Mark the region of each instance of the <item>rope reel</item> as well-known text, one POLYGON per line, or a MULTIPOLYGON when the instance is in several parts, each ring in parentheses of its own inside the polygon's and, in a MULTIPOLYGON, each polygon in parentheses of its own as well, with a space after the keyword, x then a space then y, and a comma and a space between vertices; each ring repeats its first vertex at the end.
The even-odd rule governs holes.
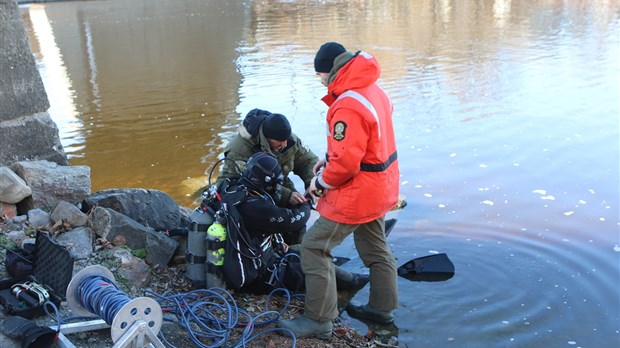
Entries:
POLYGON ((74 276, 68 286, 66 294, 67 304, 76 314, 86 316, 96 315, 103 319, 111 327, 111 339, 116 343, 137 323, 145 323, 154 335, 158 334, 162 326, 163 314, 160 306, 154 299, 147 297, 130 298, 116 286, 114 276, 106 267, 94 265, 83 269, 74 276))

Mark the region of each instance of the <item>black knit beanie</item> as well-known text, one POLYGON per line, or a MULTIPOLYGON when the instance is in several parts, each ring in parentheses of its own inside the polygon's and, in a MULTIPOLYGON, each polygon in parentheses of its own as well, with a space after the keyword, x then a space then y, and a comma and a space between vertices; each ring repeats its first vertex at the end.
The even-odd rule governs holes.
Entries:
POLYGON ((276 140, 281 141, 287 140, 291 134, 291 127, 289 122, 284 115, 275 113, 268 116, 263 123, 263 135, 267 138, 276 140))
POLYGON ((315 57, 314 62, 315 71, 323 73, 329 73, 333 67, 335 58, 347 50, 340 44, 335 42, 327 42, 321 46, 317 53, 315 57))

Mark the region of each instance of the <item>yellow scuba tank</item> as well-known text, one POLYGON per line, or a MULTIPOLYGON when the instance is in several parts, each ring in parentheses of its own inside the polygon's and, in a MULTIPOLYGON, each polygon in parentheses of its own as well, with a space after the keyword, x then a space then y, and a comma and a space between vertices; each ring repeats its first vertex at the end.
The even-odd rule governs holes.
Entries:
POLYGON ((208 228, 206 238, 206 246, 207 262, 205 279, 206 277, 206 287, 207 289, 215 287, 226 289, 226 285, 223 276, 223 272, 222 268, 224 263, 225 244, 227 233, 225 225, 226 219, 221 209, 215 216, 216 221, 208 228))

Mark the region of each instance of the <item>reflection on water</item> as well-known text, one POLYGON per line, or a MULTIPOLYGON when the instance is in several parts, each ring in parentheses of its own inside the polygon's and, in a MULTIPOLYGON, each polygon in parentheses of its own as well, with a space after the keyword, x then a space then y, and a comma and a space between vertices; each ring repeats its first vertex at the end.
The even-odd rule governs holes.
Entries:
POLYGON ((72 83, 68 75, 62 56, 56 42, 55 37, 44 7, 34 5, 29 7, 28 11, 24 13, 25 17, 32 25, 30 33, 35 32, 37 37, 30 37, 30 42, 35 42, 37 45, 33 51, 37 54, 37 61, 40 67, 43 66, 40 70, 41 76, 45 84, 48 97, 50 104, 49 114, 52 115, 59 129, 59 135, 63 142, 64 149, 71 149, 73 144, 80 144, 84 142, 84 137, 74 131, 82 126, 73 123, 77 112, 73 99, 75 95, 72 87, 72 83))
MULTIPOLYGON (((401 192, 409 200, 390 239, 400 265, 413 258, 445 252, 455 264, 456 276, 444 282, 422 283, 399 279, 401 306, 395 313, 401 343, 427 348, 453 343, 460 347, 497 346, 612 346, 620 344, 620 300, 616 293, 620 284, 619 197, 619 76, 620 4, 612 0, 515 2, 508 0, 457 1, 441 0, 284 1, 110 0, 23 6, 22 11, 33 49, 50 98, 50 113, 61 129, 61 138, 72 163, 91 166, 93 190, 122 187, 154 188, 167 192, 182 205, 193 208, 192 191, 205 183, 205 174, 246 112, 257 107, 288 115, 295 131, 317 153, 325 152, 325 105, 318 100, 326 92, 313 72, 312 61, 317 48, 326 41, 339 41, 352 50, 364 49, 376 55, 384 68, 380 82, 393 99, 401 172, 401 192)), ((336 250, 345 257, 354 254, 350 243, 336 250)), ((361 303, 369 293, 366 287, 356 297, 361 303)), ((351 320, 362 332, 368 328, 351 320)), ((348 267, 362 267, 353 261, 348 267)))
POLYGON ((51 56, 42 48, 40 62, 43 76, 60 66, 72 78, 72 89, 68 90, 55 78, 44 79, 48 91, 63 89, 72 95, 72 105, 59 104, 50 94, 50 103, 59 109, 49 110, 54 119, 61 117, 60 126, 80 128, 79 133, 62 136, 72 165, 82 164, 91 166, 93 190, 117 187, 133 187, 156 188, 168 192, 182 204, 191 205, 182 182, 190 176, 203 176, 206 168, 218 155, 225 138, 233 129, 227 130, 226 125, 235 124, 238 116, 234 111, 238 100, 237 88, 240 78, 235 64, 237 43, 241 40, 245 18, 243 4, 236 2, 187 2, 182 6, 166 1, 135 3, 130 7, 123 1, 95 1, 84 3, 58 3, 46 5, 32 5, 23 9, 26 25, 30 24, 36 42, 53 33, 55 40, 49 44, 61 53, 51 56), (43 12, 47 18, 32 17, 35 12, 43 12), (45 24, 35 26, 34 19, 45 24))

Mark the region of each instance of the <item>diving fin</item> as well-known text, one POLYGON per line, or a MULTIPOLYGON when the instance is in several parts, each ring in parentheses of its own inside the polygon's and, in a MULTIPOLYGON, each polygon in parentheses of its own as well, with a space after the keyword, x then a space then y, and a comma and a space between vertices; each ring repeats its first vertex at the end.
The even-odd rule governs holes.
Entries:
POLYGON ((386 238, 391 232, 397 221, 397 219, 393 218, 385 221, 385 234, 386 238))
POLYGON ((413 259, 398 267, 398 275, 407 279, 414 281, 443 281, 452 278, 455 272, 454 265, 445 253, 441 253, 417 258, 413 259))
POLYGON ((340 266, 345 263, 351 260, 350 259, 350 258, 335 256, 334 256, 332 261, 336 266, 340 266))

